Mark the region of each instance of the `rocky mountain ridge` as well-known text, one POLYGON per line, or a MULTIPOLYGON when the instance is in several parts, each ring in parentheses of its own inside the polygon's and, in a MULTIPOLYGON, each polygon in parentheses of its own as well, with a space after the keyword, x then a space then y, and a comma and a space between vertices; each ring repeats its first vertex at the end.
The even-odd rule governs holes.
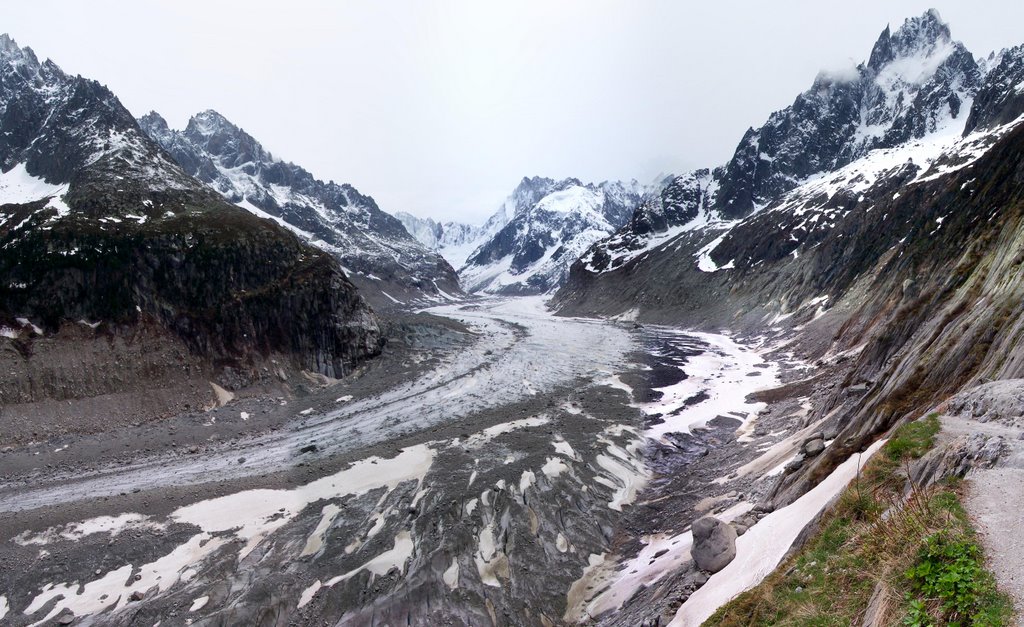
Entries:
MULTIPOLYGON (((124 391, 125 381, 136 381, 143 396, 164 384, 163 371, 182 368, 230 387, 276 377, 279 371, 304 369, 337 378, 382 349, 378 320, 335 261, 283 229, 231 205, 182 170, 156 143, 149 139, 113 93, 95 81, 65 74, 53 61, 39 62, 34 53, 3 34, 0 38, 0 296, 1 360, 16 375, 0 393, 0 401, 7 407, 47 400, 79 400, 124 391), (64 383, 77 380, 75 359, 40 363, 56 342, 66 356, 87 345, 109 374, 70 388, 64 383), (169 361, 140 376, 125 359, 136 340, 156 343, 151 352, 167 351, 169 361)), ((208 386, 205 393, 192 391, 189 402, 211 394, 208 386)))
POLYGON ((460 269, 460 278, 467 291, 500 294, 535 294, 551 292, 562 284, 571 264, 590 246, 618 229, 630 216, 646 191, 636 180, 628 183, 606 181, 599 184, 584 183, 574 178, 559 180, 541 177, 525 177, 481 230, 485 235, 460 269))
MULTIPOLYGON (((851 178, 857 175, 854 164, 886 150, 892 156, 898 148, 916 144, 923 150, 903 156, 916 160, 918 167, 927 164, 946 148, 938 139, 972 131, 975 125, 969 122, 976 95, 1000 84, 999 69, 1009 67, 1001 54, 976 61, 961 43, 953 40, 949 28, 933 9, 907 21, 894 32, 886 26, 873 46, 868 60, 844 72, 820 73, 809 90, 799 95, 791 106, 771 114, 763 127, 747 130, 727 164, 680 174, 665 186, 660 197, 649 197, 631 221, 612 238, 589 251, 583 263, 596 272, 615 267, 686 231, 703 228, 710 223, 728 223, 778 204, 786 194, 846 168, 851 178)), ((874 181, 878 173, 865 175, 874 181)))
POLYGON ((164 119, 153 111, 140 119, 139 124, 152 139, 162 146, 187 173, 210 186, 232 203, 260 217, 271 219, 310 243, 338 258, 350 277, 378 307, 388 307, 399 302, 444 300, 460 293, 456 273, 445 260, 416 241, 396 218, 380 210, 373 198, 362 194, 350 185, 319 181, 300 166, 277 159, 254 138, 215 111, 209 110, 194 115, 182 131, 171 130, 164 119))
MULTIPOLYGON (((808 358, 827 364, 844 354, 851 362, 846 381, 808 420, 830 417, 826 429, 838 442, 806 467, 785 477, 777 493, 777 503, 790 502, 852 453, 861 449, 895 424, 981 378, 1022 377, 1016 356, 1019 316, 1011 310, 1019 274, 1013 270, 1020 239, 1022 136, 1019 93, 1024 81, 1019 47, 986 59, 969 102, 965 97, 961 111, 933 130, 888 147, 876 148, 843 166, 816 175, 769 201, 766 207, 738 219, 716 210, 716 174, 707 170, 675 178, 653 205, 642 206, 622 231, 591 249, 573 268, 571 279, 555 298, 565 314, 624 315, 634 319, 794 336, 794 346, 803 346, 808 358)), ((923 50, 946 40, 947 26, 935 24, 936 14, 930 11, 893 34, 886 29, 866 68, 888 63, 903 50, 923 50)), ((947 107, 961 91, 928 92, 947 107)), ((928 79, 929 84, 962 85, 928 79)), ((960 48, 951 45, 950 60, 960 48)))

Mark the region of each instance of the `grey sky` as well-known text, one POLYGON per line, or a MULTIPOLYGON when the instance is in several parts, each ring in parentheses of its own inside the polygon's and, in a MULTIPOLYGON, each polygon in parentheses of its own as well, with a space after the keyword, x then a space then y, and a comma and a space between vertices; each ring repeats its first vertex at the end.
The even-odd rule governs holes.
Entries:
POLYGON ((422 0, 383 2, 215 2, 32 1, 5 4, 0 29, 66 69, 107 83, 136 116, 155 108, 180 129, 192 113, 213 107, 244 128, 278 156, 304 166, 321 178, 351 183, 388 210, 479 223, 491 213, 523 175, 572 176, 594 181, 617 178, 650 181, 657 173, 718 164, 728 158, 745 128, 758 124, 809 86, 817 72, 864 60, 881 29, 936 6, 959 40, 977 55, 1024 42, 1024 3, 887 0, 738 2, 551 0, 524 2, 430 2, 422 0))

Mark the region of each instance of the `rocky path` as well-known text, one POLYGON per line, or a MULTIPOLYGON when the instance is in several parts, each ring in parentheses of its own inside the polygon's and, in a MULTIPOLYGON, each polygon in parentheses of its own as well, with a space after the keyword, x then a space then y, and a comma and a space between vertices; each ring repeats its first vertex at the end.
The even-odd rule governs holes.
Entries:
MULTIPOLYGON (((1001 589, 1012 597, 1016 608, 1024 608, 1024 518, 1021 513, 1021 506, 1024 502, 1024 467, 1001 467, 981 471, 971 477, 965 504, 975 524, 985 548, 989 564, 1001 589)), ((1018 611, 1017 625, 1024 624, 1018 611)))
POLYGON ((1000 588, 1011 596, 1017 610, 1017 625, 1024 625, 1024 540, 1024 439, 1024 426, 1021 422, 1021 402, 1017 397, 1024 393, 1024 381, 1012 380, 992 383, 965 394, 966 400, 960 402, 967 415, 942 417, 944 437, 982 435, 988 437, 996 436, 1002 438, 1001 454, 992 468, 975 467, 966 478, 967 489, 964 505, 974 523, 986 552, 987 560, 1000 588))

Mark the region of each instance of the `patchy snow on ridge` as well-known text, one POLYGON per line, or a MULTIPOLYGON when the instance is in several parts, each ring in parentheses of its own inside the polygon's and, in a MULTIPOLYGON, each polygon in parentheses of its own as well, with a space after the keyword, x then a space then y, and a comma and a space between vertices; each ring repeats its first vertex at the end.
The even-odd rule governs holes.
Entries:
MULTIPOLYGON (((570 266, 593 245, 615 232, 630 216, 641 197, 641 186, 635 181, 629 184, 605 182, 599 185, 584 184, 575 179, 556 181, 548 179, 525 179, 511 198, 517 200, 515 216, 474 252, 459 272, 464 288, 474 292, 531 294, 549 293, 557 289, 568 275, 570 266)), ((498 213, 507 216, 508 200, 498 213)))
POLYGON ((52 184, 39 177, 29 174, 24 164, 18 163, 6 172, 0 173, 0 205, 9 204, 22 204, 59 196, 67 192, 68 184, 52 184))

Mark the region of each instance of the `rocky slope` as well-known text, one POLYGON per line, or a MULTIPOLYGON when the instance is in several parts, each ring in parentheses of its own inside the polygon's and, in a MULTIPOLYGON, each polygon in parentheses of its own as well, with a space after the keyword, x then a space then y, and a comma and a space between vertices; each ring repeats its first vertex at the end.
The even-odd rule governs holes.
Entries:
POLYGON ((468 291, 503 294, 534 294, 551 292, 561 285, 571 264, 593 244, 614 232, 626 222, 641 199, 644 189, 637 183, 606 182, 599 184, 585 184, 573 178, 558 181, 540 177, 525 178, 481 230, 488 236, 471 254, 459 271, 463 284, 468 291))
POLYGON ((677 177, 655 201, 640 208, 625 229, 590 250, 573 268, 570 280, 556 298, 564 313, 626 314, 640 319, 793 336, 791 347, 809 361, 844 374, 844 380, 808 415, 808 424, 822 420, 827 438, 836 440, 822 455, 790 468, 774 493, 775 505, 792 502, 854 452, 861 450, 896 424, 915 417, 944 398, 983 379, 1021 378, 1021 264, 1024 235, 1024 128, 1018 126, 1024 77, 1019 47, 975 63, 950 36, 932 10, 892 33, 887 28, 851 83, 816 81, 815 89, 797 99, 793 107, 772 115, 765 128, 748 133, 729 166, 677 177), (930 70, 886 92, 880 80, 908 67, 930 70), (825 95, 815 113, 801 119, 802 104, 825 95), (826 141, 816 130, 842 129, 841 142, 826 141), (836 117, 842 98, 849 98, 853 113, 836 117), (751 154, 760 162, 739 177, 730 174, 751 165, 751 154), (798 153, 814 158, 796 169, 798 153))
POLYGON ((215 376, 225 385, 239 385, 271 377, 271 370, 299 368, 339 377, 381 349, 381 334, 375 316, 331 256, 305 244, 284 229, 233 206, 181 170, 142 130, 116 97, 104 86, 79 76, 69 76, 51 61, 39 62, 33 52, 0 35, 0 267, 0 356, 6 371, 17 372, 0 391, 0 403, 8 409, 24 403, 104 397, 130 389, 149 398, 168 381, 180 380, 192 392, 180 398, 186 404, 211 395, 203 379, 215 376), (154 362, 142 372, 130 360, 142 345, 154 362), (100 370, 83 377, 88 362, 100 370), (80 347, 91 355, 78 360, 80 347), (201 381, 206 393, 194 388, 201 381))
MULTIPOLYGON (((792 107, 772 115, 764 129, 749 132, 727 167, 685 173, 669 182, 659 196, 648 198, 619 233, 595 246, 572 268, 569 280, 555 298, 564 315, 594 314, 728 331, 806 361, 809 377, 765 394, 782 394, 805 385, 817 394, 799 423, 831 443, 816 457, 804 451, 785 461, 767 496, 770 510, 796 503, 856 453, 865 452, 897 426, 943 405, 944 400, 990 380, 1019 379, 1023 374, 1020 260, 1024 259, 1024 133, 1020 95, 1024 85, 1024 50, 1018 46, 970 63, 931 10, 893 32, 887 28, 851 83, 842 86, 857 113, 850 120, 883 120, 872 133, 842 131, 838 144, 809 129, 849 129, 849 124, 833 124, 838 100, 801 118, 801 104, 836 88, 802 95, 792 107), (939 58, 934 74, 923 73, 893 100, 879 99, 878 79, 896 68, 919 67, 922 58, 939 58), (748 139, 762 141, 771 136, 766 152, 752 153, 748 139), (800 153, 815 159, 809 169, 795 168, 800 153), (754 153, 762 163, 744 170, 754 153), (903 109, 878 106, 902 101, 903 109)), ((603 624, 624 624, 647 608, 640 601, 625 603, 621 614, 604 617, 603 624)), ((673 595, 669 577, 643 593, 647 601, 673 595)), ((686 624, 683 609, 672 624, 686 624)))
POLYGON ((167 151, 186 173, 207 184, 232 203, 260 217, 270 218, 308 242, 338 258, 350 277, 377 307, 389 307, 398 302, 445 299, 460 292, 456 273, 445 260, 416 241, 396 218, 380 210, 375 201, 349 185, 321 181, 299 166, 276 158, 251 136, 215 111, 209 110, 193 116, 184 130, 171 130, 164 119, 154 111, 138 120, 143 130, 167 151))

